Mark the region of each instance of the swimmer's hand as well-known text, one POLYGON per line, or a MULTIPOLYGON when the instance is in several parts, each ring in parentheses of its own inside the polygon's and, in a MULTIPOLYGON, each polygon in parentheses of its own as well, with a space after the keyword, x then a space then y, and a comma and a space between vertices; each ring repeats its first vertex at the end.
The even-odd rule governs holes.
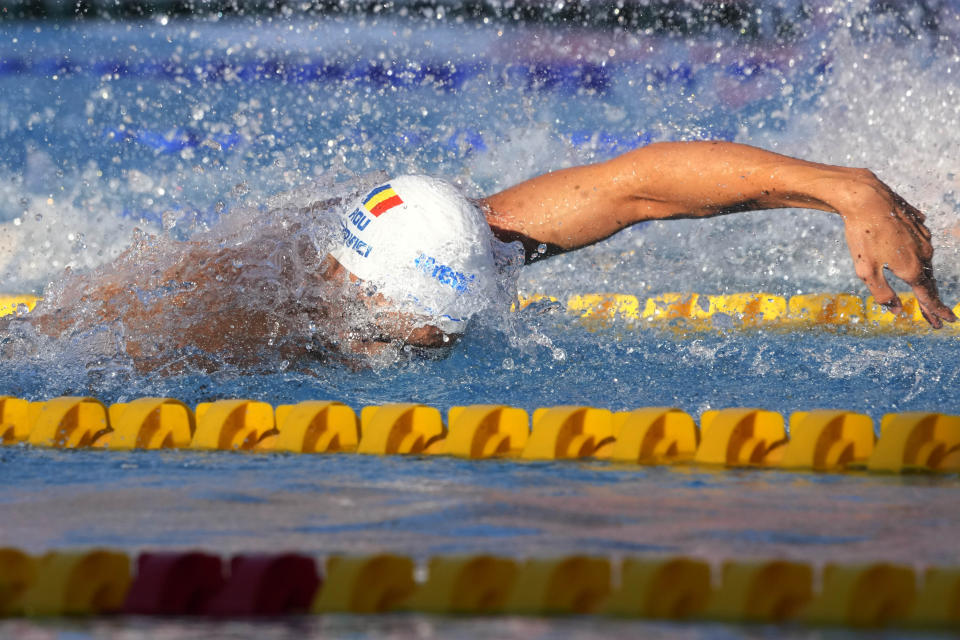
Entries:
POLYGON ((902 312, 902 303, 886 279, 884 272, 884 266, 911 287, 927 322, 935 329, 941 328, 943 321, 956 322, 957 316, 940 300, 932 266, 933 247, 931 243, 931 233, 924 223, 925 216, 869 171, 862 170, 835 187, 840 190, 830 199, 845 222, 846 238, 858 277, 864 281, 876 301, 894 314, 902 312))

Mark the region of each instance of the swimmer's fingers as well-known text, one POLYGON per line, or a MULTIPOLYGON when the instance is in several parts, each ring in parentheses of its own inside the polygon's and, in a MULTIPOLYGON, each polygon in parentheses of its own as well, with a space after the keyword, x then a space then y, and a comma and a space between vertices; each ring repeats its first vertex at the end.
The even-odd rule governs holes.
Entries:
POLYGON ((941 301, 933 274, 932 266, 928 262, 923 265, 918 279, 913 281, 907 280, 915 295, 920 306, 923 317, 935 329, 941 329, 943 321, 956 322, 957 318, 953 311, 941 301))
POLYGON ((856 265, 856 273, 867 286, 875 301, 892 313, 896 315, 901 313, 903 309, 901 300, 890 285, 885 276, 882 265, 872 262, 868 263, 858 261, 856 265))
POLYGON ((925 215, 894 192, 895 211, 913 236, 915 252, 902 254, 906 260, 893 272, 910 286, 920 306, 923 317, 935 329, 942 328, 943 321, 954 322, 958 319, 951 309, 940 300, 932 265, 933 250, 931 233, 924 223, 925 215))
MULTIPOLYGON (((935 330, 941 328, 944 321, 954 323, 957 319, 952 310, 943 303, 938 292, 932 265, 933 248, 929 241, 914 235, 915 242, 911 245, 905 237, 901 237, 899 244, 891 256, 893 259, 887 265, 893 273, 910 286, 917 300, 924 318, 935 330)), ((892 293, 881 271, 878 277, 883 281, 881 285, 877 285, 877 275, 864 278, 869 287, 872 283, 887 296, 888 290, 892 293)), ((893 306, 889 306, 890 310, 899 313, 899 300, 895 311, 893 306)), ((875 296, 880 303, 889 298, 880 298, 875 296)), ((875 290, 871 285, 871 291, 875 290)))
POLYGON ((932 234, 926 226, 924 214, 878 180, 870 197, 859 202, 855 212, 847 215, 847 238, 858 276, 865 282, 877 302, 896 314, 902 312, 902 303, 887 281, 884 272, 884 266, 910 286, 928 323, 935 329, 941 328, 944 321, 953 323, 957 319, 952 310, 941 302, 933 273, 932 262, 933 253, 932 234))
POLYGON ((891 313, 898 314, 902 312, 902 302, 887 280, 884 271, 884 265, 888 262, 887 247, 896 247, 900 242, 896 238, 891 241, 880 240, 878 231, 883 227, 894 236, 910 234, 897 233, 901 223, 892 224, 888 214, 884 214, 888 216, 883 225, 877 225, 872 219, 865 225, 858 217, 850 216, 846 222, 846 232, 848 248, 853 259, 856 274, 866 285, 877 304, 887 308, 891 313))
MULTIPOLYGON (((955 322, 957 318, 953 311, 940 300, 932 270, 929 265, 923 265, 919 275, 911 279, 909 273, 893 271, 910 286, 920 306, 921 312, 925 320, 935 329, 941 329, 943 322, 955 322)), ((866 284, 877 303, 896 315, 903 311, 902 302, 887 281, 882 268, 878 265, 865 269, 857 268, 858 275, 866 284)))

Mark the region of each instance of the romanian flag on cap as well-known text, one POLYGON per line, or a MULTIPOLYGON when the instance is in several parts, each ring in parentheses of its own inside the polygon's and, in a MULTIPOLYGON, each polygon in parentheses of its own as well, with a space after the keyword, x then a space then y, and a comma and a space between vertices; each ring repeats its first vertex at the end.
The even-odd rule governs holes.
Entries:
POLYGON ((364 200, 363 205, 374 217, 378 217, 387 211, 403 203, 399 196, 388 183, 371 191, 364 200))

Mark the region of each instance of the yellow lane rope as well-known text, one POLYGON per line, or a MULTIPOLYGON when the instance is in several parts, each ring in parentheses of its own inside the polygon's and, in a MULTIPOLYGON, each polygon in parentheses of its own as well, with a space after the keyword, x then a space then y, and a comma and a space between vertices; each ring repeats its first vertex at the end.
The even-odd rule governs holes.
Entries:
POLYGON ((640 465, 692 465, 709 468, 759 468, 829 472, 903 473, 908 472, 960 473, 960 416, 934 412, 887 413, 881 420, 879 435, 870 416, 844 410, 806 410, 793 412, 787 420, 778 412, 755 408, 728 408, 703 412, 698 423, 689 414, 672 407, 646 407, 625 411, 573 405, 537 408, 530 416, 525 410, 504 405, 451 406, 445 418, 438 409, 413 402, 365 406, 358 416, 350 406, 336 401, 308 401, 275 407, 263 401, 228 399, 202 403, 193 408, 174 398, 143 398, 107 406, 93 397, 63 397, 36 402, 0 395, 0 446, 27 443, 35 447, 88 448, 107 450, 158 449, 229 450, 256 453, 350 453, 374 455, 444 455, 471 459, 508 458, 520 460, 602 460, 627 469, 640 465))
MULTIPOLYGON (((725 328, 759 328, 854 327, 891 329, 901 331, 925 330, 927 326, 915 297, 911 294, 900 294, 904 311, 897 316, 878 305, 872 297, 862 298, 854 294, 836 293, 806 294, 787 297, 761 292, 748 292, 713 295, 687 292, 683 293, 667 293, 645 298, 627 294, 607 293, 589 293, 570 296, 563 305, 568 313, 591 323, 622 321, 638 327, 669 324, 696 329, 725 328)), ((535 303, 561 303, 557 297, 544 294, 520 295, 519 304, 521 310, 535 303)), ((960 315, 960 303, 955 310, 960 315)), ((944 325, 956 329, 955 325, 944 325)))
POLYGON ((11 315, 23 310, 30 311, 35 307, 40 298, 32 295, 8 295, 0 294, 0 317, 11 315))
POLYGON ((0 548, 0 586, 6 587, 0 602, 0 618, 126 615, 166 617, 196 615, 244 619, 299 614, 418 612, 436 615, 602 615, 628 618, 794 624, 868 628, 884 626, 957 629, 960 622, 960 570, 957 566, 928 567, 922 572, 911 566, 883 562, 815 564, 791 559, 732 559, 715 568, 708 561, 692 556, 630 556, 620 559, 588 554, 518 558, 491 554, 436 555, 418 569, 415 558, 388 552, 366 555, 328 555, 324 561, 310 553, 274 551, 221 556, 216 550, 151 550, 134 555, 120 549, 52 550, 38 557, 15 548, 0 548))
MULTIPOLYGON (((814 327, 860 327, 866 330, 875 328, 905 332, 922 331, 928 328, 915 297, 908 293, 900 293, 904 312, 895 316, 872 299, 844 293, 805 294, 788 297, 760 292, 746 292, 727 294, 706 294, 687 292, 661 294, 645 298, 629 294, 609 293, 589 293, 570 295, 563 303, 559 297, 541 293, 521 294, 513 309, 524 309, 533 304, 555 303, 571 315, 593 324, 621 321, 637 327, 670 325, 693 329, 729 328, 748 328, 795 329, 814 327)), ((31 311, 40 300, 36 295, 0 295, 0 317, 31 311)), ((945 326, 948 330, 960 331, 959 324, 945 326)), ((960 304, 953 310, 960 316, 960 304)))

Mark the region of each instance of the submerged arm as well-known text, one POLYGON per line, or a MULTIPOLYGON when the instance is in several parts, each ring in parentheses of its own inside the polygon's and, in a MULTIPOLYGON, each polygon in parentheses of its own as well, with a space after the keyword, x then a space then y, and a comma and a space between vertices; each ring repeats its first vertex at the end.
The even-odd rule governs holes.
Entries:
POLYGON ((939 298, 931 264, 933 249, 923 215, 869 171, 807 162, 744 145, 722 142, 656 143, 622 155, 606 162, 561 170, 533 178, 483 200, 491 227, 502 240, 522 240, 529 256, 540 244, 546 245, 548 256, 593 244, 637 222, 660 219, 709 217, 741 211, 795 207, 811 208, 840 214, 845 224, 846 238, 858 276, 866 283, 875 299, 897 313, 902 304, 882 273, 885 266, 911 286, 929 323, 936 328, 957 319, 939 298))

